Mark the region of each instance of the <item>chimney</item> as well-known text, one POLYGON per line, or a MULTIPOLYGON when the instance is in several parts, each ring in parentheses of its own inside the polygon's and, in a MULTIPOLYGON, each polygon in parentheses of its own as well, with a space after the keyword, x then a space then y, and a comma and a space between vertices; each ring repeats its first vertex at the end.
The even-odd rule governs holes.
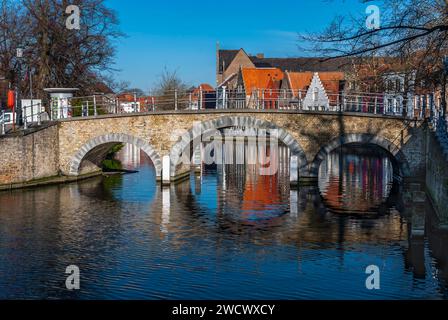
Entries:
POLYGON ((220 77, 220 45, 218 41, 216 44, 216 80, 217 86, 221 81, 222 79, 220 77))
POLYGON ((264 59, 265 57, 263 53, 259 53, 255 56, 259 59, 264 59))

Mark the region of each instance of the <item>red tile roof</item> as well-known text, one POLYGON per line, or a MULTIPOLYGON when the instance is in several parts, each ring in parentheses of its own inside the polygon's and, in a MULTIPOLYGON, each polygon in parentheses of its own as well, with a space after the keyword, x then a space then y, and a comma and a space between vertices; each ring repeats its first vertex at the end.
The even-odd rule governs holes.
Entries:
POLYGON ((344 80, 345 77, 343 72, 319 72, 319 77, 325 89, 327 94, 338 94, 340 89, 340 82, 344 80))
POLYGON ((192 92, 195 93, 196 93, 196 90, 198 94, 201 88, 202 90, 202 92, 211 92, 216 90, 210 85, 205 83, 201 84, 192 92))
MULTIPOLYGON (((314 74, 313 72, 287 72, 286 76, 290 89, 296 91, 300 90, 302 91, 306 91, 310 85, 313 78, 314 74)), ((319 72, 318 74, 321 81, 325 89, 327 94, 335 94, 339 93, 340 86, 340 82, 344 80, 344 72, 319 72)))
POLYGON ((288 72, 287 71, 286 76, 288 83, 290 89, 296 91, 306 91, 310 85, 314 74, 313 72, 288 72))
POLYGON ((265 68, 261 69, 255 68, 242 68, 242 77, 244 85, 246 91, 246 95, 251 95, 254 88, 261 89, 272 89, 278 90, 280 87, 280 81, 283 80, 284 76, 283 72, 277 68, 265 68))

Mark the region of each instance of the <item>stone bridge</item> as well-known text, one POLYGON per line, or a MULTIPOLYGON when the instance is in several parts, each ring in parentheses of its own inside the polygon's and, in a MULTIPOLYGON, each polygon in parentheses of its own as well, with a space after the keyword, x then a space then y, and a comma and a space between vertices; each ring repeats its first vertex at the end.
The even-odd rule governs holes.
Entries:
POLYGON ((278 139, 289 147, 296 174, 291 173, 292 184, 302 180, 317 178, 320 164, 327 154, 342 145, 351 143, 376 145, 387 151, 393 161, 395 173, 401 177, 416 176, 425 171, 425 136, 422 129, 422 122, 407 120, 397 117, 351 113, 306 112, 275 110, 213 110, 203 111, 164 112, 140 114, 110 115, 87 118, 75 118, 64 120, 58 123, 58 159, 60 172, 67 176, 81 176, 96 171, 110 148, 118 143, 129 143, 141 148, 151 159, 154 164, 158 178, 170 183, 185 175, 190 168, 181 164, 181 155, 198 135, 195 130, 200 127, 203 133, 234 127, 265 129, 277 129, 278 139))

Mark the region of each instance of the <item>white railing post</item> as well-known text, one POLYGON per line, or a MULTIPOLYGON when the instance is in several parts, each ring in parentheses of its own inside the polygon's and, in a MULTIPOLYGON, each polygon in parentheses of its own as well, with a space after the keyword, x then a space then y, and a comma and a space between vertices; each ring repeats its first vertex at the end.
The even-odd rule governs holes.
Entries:
POLYGON ((203 106, 203 95, 202 86, 200 86, 199 91, 199 100, 198 111, 202 110, 203 106))
POLYGON ((177 112, 178 108, 178 93, 176 88, 174 93, 175 105, 175 109, 177 112))
POLYGON ((264 111, 265 107, 265 89, 262 89, 262 108, 264 111))
POLYGON ((284 109, 285 108, 286 100, 286 91, 287 90, 283 89, 281 90, 281 94, 279 94, 278 101, 279 105, 279 109, 282 108, 284 109))
POLYGON ((57 115, 56 119, 59 120, 63 118, 63 108, 62 103, 63 99, 61 98, 57 98, 58 102, 57 111, 57 115))
POLYGON ((133 113, 136 113, 137 111, 136 112, 137 108, 137 97, 136 92, 134 92, 133 101, 134 101, 133 106, 133 113))
POLYGON ((255 100, 256 98, 255 105, 256 109, 259 109, 259 93, 258 89, 253 88, 255 89, 252 91, 252 95, 254 95, 255 92, 255 100))
POLYGON ((378 100, 377 96, 375 96, 374 103, 374 114, 377 114, 377 98, 378 100))
POLYGON ((38 119, 38 126, 42 125, 41 124, 42 119, 41 118, 42 110, 42 106, 40 102, 38 105, 39 106, 38 119))
POLYGON ((4 135, 5 135, 5 111, 3 110, 2 109, 1 125, 1 134, 4 135))
POLYGON ((223 91, 223 109, 227 109, 227 103, 228 105, 227 98, 227 93, 226 86, 224 86, 222 87, 223 91))
POLYGON ((97 116, 97 106, 96 101, 96 97, 94 94, 93 99, 93 104, 94 112, 94 116, 97 116))
POLYGON ((24 106, 22 106, 22 114, 24 126, 24 130, 27 130, 28 127, 27 122, 27 118, 26 107, 24 106))
POLYGON ((31 101, 31 115, 30 117, 31 119, 30 123, 33 123, 34 121, 34 111, 33 104, 31 101))

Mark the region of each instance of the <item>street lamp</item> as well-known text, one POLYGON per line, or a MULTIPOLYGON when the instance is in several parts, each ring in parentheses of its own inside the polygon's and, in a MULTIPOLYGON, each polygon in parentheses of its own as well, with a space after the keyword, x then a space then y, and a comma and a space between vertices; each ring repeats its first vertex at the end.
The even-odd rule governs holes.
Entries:
POLYGON ((21 61, 23 57, 23 49, 21 48, 17 48, 16 53, 16 55, 18 63, 18 69, 19 67, 18 73, 16 87, 16 103, 17 117, 17 121, 20 127, 23 123, 23 120, 21 100, 21 61))

